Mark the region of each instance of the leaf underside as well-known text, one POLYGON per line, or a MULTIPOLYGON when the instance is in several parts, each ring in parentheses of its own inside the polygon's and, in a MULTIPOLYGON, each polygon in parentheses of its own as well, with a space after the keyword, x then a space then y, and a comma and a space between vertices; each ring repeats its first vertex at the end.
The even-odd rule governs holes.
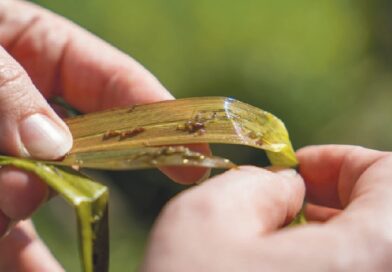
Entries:
POLYGON ((77 169, 81 167, 99 169, 122 170, 152 168, 166 166, 196 166, 218 168, 231 168, 236 165, 225 158, 205 155, 191 150, 191 144, 206 143, 239 144, 265 150, 272 165, 287 167, 296 167, 298 163, 283 122, 271 114, 260 109, 230 98, 218 97, 203 97, 176 100, 109 110, 75 117, 66 120, 74 139, 73 149, 60 161, 44 162, 0 156, 0 165, 10 165, 35 173, 51 187, 75 207, 78 220, 79 237, 83 271, 88 272, 108 272, 109 251, 108 246, 108 216, 107 212, 108 188, 91 180, 66 165, 77 169))

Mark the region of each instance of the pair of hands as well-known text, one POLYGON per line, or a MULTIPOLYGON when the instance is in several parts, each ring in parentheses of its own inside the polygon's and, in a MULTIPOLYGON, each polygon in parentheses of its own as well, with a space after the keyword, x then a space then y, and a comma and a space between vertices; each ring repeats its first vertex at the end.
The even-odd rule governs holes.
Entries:
MULTIPOLYGON (((227 172, 182 193, 169 202, 159 217, 153 230, 142 267, 144 271, 389 271, 392 266, 392 216, 389 211, 392 206, 391 172, 392 158, 390 153, 349 146, 321 146, 304 148, 297 153, 300 161, 300 175, 292 170, 269 171, 252 167, 242 167, 227 172), (309 203, 306 209, 308 219, 318 222, 295 228, 282 229, 300 210, 305 193, 309 203)), ((89 112, 117 106, 158 101, 173 98, 153 76, 134 60, 62 18, 26 2, 1 0, 0 5, 0 111, 0 151, 10 155, 54 159, 63 156, 72 145, 72 138, 66 126, 45 100, 59 94, 75 107, 84 112, 89 112)), ((10 232, 0 240, 0 271, 63 271, 37 236, 29 221, 19 221, 29 217, 48 197, 49 189, 33 175, 10 167, 0 168, 0 236, 13 225, 10 232)), ((170 168, 162 170, 175 181, 190 184, 203 177, 207 170, 199 168, 186 169, 170 168)), ((208 146, 197 145, 192 148, 208 154, 208 146)))

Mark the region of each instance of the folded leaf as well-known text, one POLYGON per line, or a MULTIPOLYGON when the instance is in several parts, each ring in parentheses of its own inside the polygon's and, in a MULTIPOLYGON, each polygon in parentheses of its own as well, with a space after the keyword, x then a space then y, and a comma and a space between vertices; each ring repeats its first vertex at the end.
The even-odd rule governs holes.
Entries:
POLYGON ((59 167, 27 159, 22 159, 4 156, 0 156, 0 166, 10 165, 27 171, 32 172, 38 176, 75 208, 77 216, 80 247, 83 267, 84 271, 92 271, 103 272, 108 271, 108 216, 107 218, 108 188, 91 180, 80 173, 69 168, 59 167))
POLYGON ((111 110, 79 116, 66 120, 74 139, 74 147, 61 161, 44 162, 0 156, 0 165, 11 165, 35 173, 53 189, 75 207, 77 215, 83 268, 84 272, 108 272, 108 230, 107 213, 108 191, 106 187, 90 180, 73 169, 63 167, 68 165, 75 169, 82 167, 114 170, 139 169, 166 166, 197 166, 219 168, 230 168, 236 166, 227 159, 205 155, 191 150, 185 145, 197 143, 216 143, 245 145, 265 150, 272 165, 287 167, 295 167, 298 163, 286 129, 282 121, 269 113, 231 98, 217 97, 204 97, 168 101, 111 110))
MULTIPOLYGON (((216 143, 245 145, 266 150, 268 157, 273 165, 292 167, 296 166, 297 161, 283 122, 271 114, 252 106, 230 98, 218 97, 201 97, 175 100, 135 106, 84 115, 66 120, 74 138, 74 145, 68 156, 61 162, 62 164, 105 169, 133 169, 155 167, 165 165, 187 165, 190 160, 186 160, 186 154, 172 149, 149 149, 145 147, 153 147, 171 145, 182 145, 196 143, 216 143)), ((211 158, 200 156, 195 164, 203 166, 227 168, 233 165, 218 158, 211 158)))

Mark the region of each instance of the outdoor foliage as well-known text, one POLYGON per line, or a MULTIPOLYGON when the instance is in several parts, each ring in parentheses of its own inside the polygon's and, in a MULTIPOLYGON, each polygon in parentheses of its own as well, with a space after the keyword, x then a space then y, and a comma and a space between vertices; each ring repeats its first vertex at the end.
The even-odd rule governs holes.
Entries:
MULTIPOLYGON (((281 118, 289 129, 295 149, 308 144, 333 143, 360 144, 368 147, 391 150, 392 127, 387 124, 391 115, 392 86, 391 53, 392 41, 390 15, 392 4, 387 0, 364 1, 345 0, 297 1, 284 0, 272 1, 255 0, 235 1, 207 0, 129 1, 77 0, 61 1, 40 0, 36 2, 76 22, 137 59, 156 75, 161 82, 177 97, 206 96, 230 96, 269 111, 281 118)), ((112 270, 117 271, 125 266, 135 267, 141 258, 145 236, 154 217, 167 199, 183 188, 170 182, 159 173, 154 171, 114 173, 108 179, 106 174, 94 173, 101 180, 112 180, 111 187, 118 200, 113 213, 113 228, 118 230, 113 236, 113 251, 112 270), (116 188, 121 188, 121 193, 116 194, 116 188)), ((63 235, 73 235, 69 231, 71 223, 60 218, 56 227, 50 228, 45 225, 46 217, 64 209, 57 200, 42 211, 36 221, 42 234, 68 271, 78 271, 78 264, 73 263, 74 255, 69 256, 76 248, 63 235)), ((246 148, 235 149, 217 146, 218 154, 243 162, 260 165, 265 162, 260 153, 246 148)))

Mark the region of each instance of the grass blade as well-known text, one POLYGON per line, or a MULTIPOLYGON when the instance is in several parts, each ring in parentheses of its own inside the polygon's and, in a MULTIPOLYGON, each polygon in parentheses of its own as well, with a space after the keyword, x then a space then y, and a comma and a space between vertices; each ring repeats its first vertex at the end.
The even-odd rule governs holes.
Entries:
MULTIPOLYGON (((181 145, 196 143, 217 143, 246 145, 265 150, 272 164, 280 166, 293 167, 297 165, 296 157, 283 122, 271 114, 252 106, 230 98, 218 97, 201 97, 167 101, 112 110, 75 117, 66 121, 74 137, 74 146, 69 154, 61 163, 68 165, 77 165, 81 167, 86 167, 110 169, 134 169, 170 165, 185 165, 190 161, 180 157, 182 152, 177 152, 177 158, 164 150, 154 149, 163 146, 176 144, 181 145), (172 155, 170 160, 164 158, 172 155), (159 153, 159 160, 155 159, 159 153)), ((232 167, 232 163, 226 163, 220 158, 205 158, 211 161, 206 163, 200 158, 193 165, 207 166, 232 167)), ((184 153, 190 154, 189 150, 184 153)), ((195 158, 200 155, 194 154, 195 158)))
POLYGON ((107 216, 108 196, 108 188, 69 168, 58 167, 31 160, 4 156, 0 156, 0 166, 10 165, 26 171, 32 172, 38 176, 75 208, 78 224, 79 241, 82 261, 83 271, 88 272, 108 272, 109 251, 108 244, 108 220, 107 216))
POLYGON ((53 189, 68 201, 75 208, 78 220, 78 226, 83 272, 107 272, 109 251, 108 246, 108 188, 89 179, 67 166, 117 170, 150 168, 165 166, 198 166, 218 168, 230 168, 236 166, 229 160, 215 156, 208 156, 191 150, 183 145, 198 143, 216 143, 245 145, 265 150, 272 165, 288 167, 296 167, 298 163, 283 122, 273 115, 255 107, 230 98, 218 97, 204 97, 175 100, 111 110, 79 116, 66 120, 74 138, 74 147, 61 161, 46 162, 0 156, 0 165, 11 165, 35 173, 53 189))

